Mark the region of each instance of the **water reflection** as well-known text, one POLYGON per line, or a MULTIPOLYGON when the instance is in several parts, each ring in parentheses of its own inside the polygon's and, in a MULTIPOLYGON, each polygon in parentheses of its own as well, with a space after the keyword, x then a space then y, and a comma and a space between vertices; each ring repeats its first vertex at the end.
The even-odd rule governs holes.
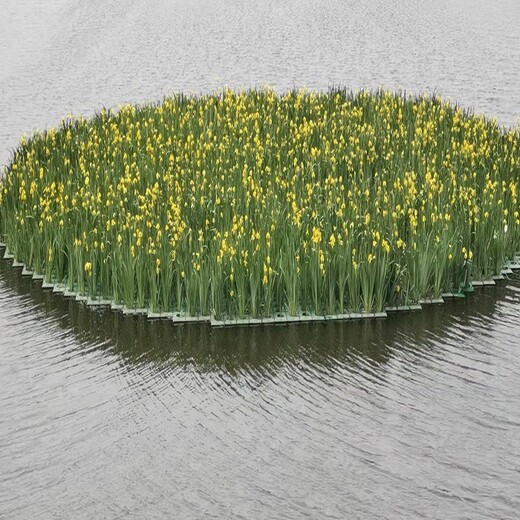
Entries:
POLYGON ((141 316, 126 316, 108 309, 97 309, 42 288, 40 284, 20 275, 20 269, 13 269, 7 261, 0 260, 0 292, 10 291, 22 299, 28 307, 51 318, 52 323, 75 336, 79 344, 91 350, 93 346, 116 353, 129 364, 153 363, 158 366, 185 365, 193 364, 201 371, 222 369, 233 375, 245 370, 272 371, 285 364, 308 364, 332 369, 338 363, 359 364, 359 368, 377 367, 380 375, 384 372, 383 367, 390 360, 397 345, 417 355, 417 363, 429 349, 439 349, 439 339, 446 335, 456 340, 452 335, 470 337, 490 325, 495 318, 497 302, 504 297, 506 289, 502 285, 476 293, 464 300, 448 301, 443 305, 428 306, 422 311, 394 314, 385 319, 355 321, 226 328, 213 328, 205 324, 188 324, 176 325, 169 321, 149 320, 141 316))
MULTIPOLYGON (((520 449, 520 281, 516 278, 464 300, 379 321, 217 330, 202 326, 179 326, 93 310, 44 291, 0 261, 0 518, 16 519, 167 518, 386 518, 399 520, 425 518, 517 519, 520 508, 519 485, 520 449)), ((90 115, 103 106, 157 99, 174 91, 207 92, 228 85, 237 88, 268 84, 281 91, 297 86, 324 89, 331 85, 435 92, 513 126, 518 119, 520 103, 519 1, 515 0, 441 2, 422 0, 356 2, 348 0, 227 1, 51 1, 3 0, 0 21, 0 164, 6 163, 22 132, 56 125, 68 112, 90 115)))
POLYGON ((520 370, 513 332, 520 330, 520 279, 511 280, 467 298, 412 314, 395 315, 385 320, 216 330, 204 325, 177 326, 90 308, 44 290, 0 260, 0 318, 2 325, 0 378, 3 384, 0 406, 0 510, 8 518, 92 518, 123 510, 139 518, 195 517, 211 512, 222 518, 300 518, 304 517, 377 518, 383 509, 391 519, 430 517, 433 510, 441 517, 514 518, 520 504, 515 498, 518 486, 520 370))

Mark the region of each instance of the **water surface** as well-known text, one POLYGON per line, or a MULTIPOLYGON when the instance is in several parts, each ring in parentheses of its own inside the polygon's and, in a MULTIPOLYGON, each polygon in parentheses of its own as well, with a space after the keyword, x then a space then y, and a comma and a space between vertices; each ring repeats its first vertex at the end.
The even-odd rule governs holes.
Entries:
MULTIPOLYGON (((173 518, 420 518, 517 519, 520 513, 520 279, 514 277, 463 300, 378 321, 222 330, 201 326, 178 326, 94 310, 45 291, 0 260, 0 519, 173 518)), ((240 89, 268 84, 279 90, 303 86, 320 89, 339 84, 355 88, 401 88, 409 92, 436 92, 510 126, 520 117, 520 5, 516 0, 426 1, 266 0, 154 1, 2 0, 0 23, 0 163, 7 162, 22 133, 56 124, 69 113, 90 115, 101 107, 134 101, 156 100, 174 91, 207 92, 229 85, 240 89)))

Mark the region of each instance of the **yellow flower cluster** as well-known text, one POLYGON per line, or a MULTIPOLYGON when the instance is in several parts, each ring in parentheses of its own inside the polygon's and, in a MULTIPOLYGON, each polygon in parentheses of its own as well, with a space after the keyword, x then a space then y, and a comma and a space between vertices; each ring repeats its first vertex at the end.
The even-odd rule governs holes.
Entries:
POLYGON ((324 93, 293 91, 280 95, 268 90, 232 92, 196 97, 177 95, 155 105, 119 107, 118 111, 102 111, 90 120, 77 118, 20 142, 0 188, 0 231, 17 258, 49 278, 67 282, 71 289, 112 298, 127 305, 149 306, 156 310, 185 310, 194 313, 270 315, 275 310, 326 312, 381 309, 386 302, 433 296, 467 282, 469 276, 486 277, 495 273, 518 246, 520 222, 518 200, 520 169, 520 138, 518 130, 502 130, 494 121, 470 114, 435 97, 414 98, 383 91, 373 93, 336 90, 324 93))

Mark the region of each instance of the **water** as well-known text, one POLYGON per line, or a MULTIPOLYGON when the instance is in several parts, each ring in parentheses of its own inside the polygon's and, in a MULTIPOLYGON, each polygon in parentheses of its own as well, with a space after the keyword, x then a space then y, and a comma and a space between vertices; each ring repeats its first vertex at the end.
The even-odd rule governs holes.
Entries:
MULTIPOLYGON (((517 276, 471 297, 409 315, 396 315, 381 321, 224 330, 151 322, 87 308, 44 291, 0 260, 0 519, 125 518, 456 518, 518 518, 520 511, 520 281, 517 276)), ((240 88, 268 84, 280 90, 298 86, 325 89, 330 85, 401 88, 409 92, 435 92, 497 119, 503 126, 515 125, 520 112, 520 4, 515 0, 365 2, 293 0, 278 2, 171 0, 144 1, 2 0, 0 23, 0 163, 6 163, 21 134, 57 123, 69 113, 90 115, 103 106, 154 99, 175 91, 208 92, 227 85, 240 88)))

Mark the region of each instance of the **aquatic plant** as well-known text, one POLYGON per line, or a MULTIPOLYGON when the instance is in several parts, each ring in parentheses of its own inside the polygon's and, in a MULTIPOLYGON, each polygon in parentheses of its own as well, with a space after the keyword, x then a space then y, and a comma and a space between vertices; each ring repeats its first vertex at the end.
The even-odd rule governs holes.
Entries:
POLYGON ((67 119, 58 127, 22 140, 4 174, 0 192, 0 233, 15 258, 50 281, 64 283, 71 291, 111 300, 129 307, 217 316, 270 316, 277 312, 326 314, 380 311, 386 306, 439 297, 442 292, 463 289, 472 279, 488 278, 500 272, 505 260, 514 256, 520 237, 518 194, 520 175, 520 131, 500 128, 497 123, 431 96, 416 98, 399 93, 334 90, 324 93, 293 91, 280 95, 266 89, 199 96, 176 95, 156 104, 104 110, 91 119, 67 119))

